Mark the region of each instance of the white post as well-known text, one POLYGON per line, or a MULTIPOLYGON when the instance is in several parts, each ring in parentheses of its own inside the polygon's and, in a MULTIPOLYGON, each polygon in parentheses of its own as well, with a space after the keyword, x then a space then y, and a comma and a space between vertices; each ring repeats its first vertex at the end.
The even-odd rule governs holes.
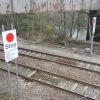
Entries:
POLYGON ((91 55, 93 52, 93 46, 94 38, 94 34, 92 32, 91 39, 91 55))
POLYGON ((96 19, 98 18, 94 17, 93 17, 92 21, 93 25, 93 29, 91 37, 91 55, 93 52, 93 48, 94 36, 96 24, 96 19))
MULTIPOLYGON (((15 59, 16 70, 16 74, 17 86, 17 90, 18 100, 19 100, 19 80, 18 71, 17 60, 15 59)), ((14 28, 12 22, 11 24, 11 28, 13 31, 14 28)))
MULTIPOLYGON (((8 62, 7 63, 8 76, 8 80, 9 88, 10 96, 9 100, 10 100, 11 97, 11 100, 13 100, 13 95, 11 85, 11 81, 10 70, 8 62)), ((2 25, 2 31, 6 30, 4 29, 4 25, 2 25)))

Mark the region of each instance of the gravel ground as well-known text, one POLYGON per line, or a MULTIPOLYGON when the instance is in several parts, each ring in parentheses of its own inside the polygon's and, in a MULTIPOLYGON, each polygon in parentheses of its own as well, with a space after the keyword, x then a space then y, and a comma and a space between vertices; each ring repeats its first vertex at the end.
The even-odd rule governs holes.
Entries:
POLYGON ((69 66, 60 65, 56 63, 46 61, 42 60, 33 59, 26 57, 25 56, 23 60, 23 57, 19 57, 22 59, 18 59, 18 62, 22 63, 26 65, 31 66, 34 68, 38 68, 43 70, 55 73, 65 76, 67 76, 71 78, 78 79, 78 80, 87 82, 98 85, 100 86, 100 76, 99 78, 100 75, 95 73, 91 73, 87 71, 85 71, 75 68, 69 67, 71 66, 67 67, 69 66))
MULTIPOLYGON (((65 47, 57 45, 57 44, 55 45, 52 43, 53 44, 47 43, 42 44, 44 43, 40 44, 42 43, 38 44, 37 44, 31 41, 25 41, 21 39, 22 40, 18 40, 18 43, 19 47, 27 48, 30 49, 39 51, 44 52, 45 52, 58 55, 71 58, 79 59, 80 60, 92 62, 100 64, 99 58, 100 60, 100 55, 92 54, 93 55, 88 55, 84 54, 76 53, 76 51, 80 51, 81 47, 80 49, 80 45, 78 49, 78 46, 75 47, 74 45, 70 50, 70 47, 69 46, 65 47)), ((84 52, 85 49, 86 48, 82 48, 84 52)))
MULTIPOLYGON (((16 92, 14 91, 18 91, 16 89, 16 77, 13 75, 11 75, 11 82, 12 80, 11 85, 12 83, 13 96, 14 100, 78 100, 81 98, 76 96, 77 95, 72 95, 71 93, 67 92, 60 91, 56 89, 50 87, 46 85, 43 85, 39 83, 35 82, 30 82, 26 81, 21 78, 19 78, 19 80, 20 94, 19 99, 15 99, 16 95, 16 92)), ((4 72, 0 71, 0 80, 1 78, 0 85, 0 95, 1 93, 0 98, 0 100, 8 100, 8 98, 7 94, 9 94, 8 90, 7 86, 8 88, 7 78, 8 76, 6 72, 4 72)), ((83 99, 86 100, 88 99, 83 99)))
MULTIPOLYGON (((72 93, 63 92, 58 90, 45 85, 41 85, 40 83, 34 82, 28 82, 24 80, 21 78, 19 78, 20 97, 19 100, 81 100, 75 95, 70 94, 72 93)), ((87 73, 87 75, 83 70, 83 72, 76 69, 75 71, 73 68, 71 68, 67 67, 58 65, 59 64, 44 62, 45 61, 30 60, 26 58, 27 59, 21 60, 19 60, 19 62, 23 62, 27 64, 25 65, 30 65, 35 67, 38 68, 43 69, 49 71, 56 72, 61 74, 68 75, 71 77, 74 76, 74 78, 85 80, 90 82, 93 83, 100 85, 100 77, 91 73, 87 73), (78 70, 78 73, 74 73, 77 72, 78 70), (80 75, 83 74, 83 76, 80 75), (86 77, 88 76, 89 78, 86 77)), ((62 48, 60 48, 56 46, 48 45, 43 45, 45 46, 44 48, 41 44, 36 47, 37 45, 36 43, 35 46, 33 46, 34 47, 39 48, 37 47, 41 48, 41 52, 42 51, 48 48, 49 50, 53 51, 54 54, 56 51, 60 52, 61 55, 68 55, 70 56, 68 53, 72 53, 71 56, 75 57, 79 58, 80 59, 82 57, 87 60, 87 59, 95 62, 97 58, 97 62, 100 62, 99 60, 100 56, 96 55, 91 57, 86 57, 86 55, 84 55, 80 56, 80 54, 78 55, 75 54, 75 56, 74 55, 74 51, 75 49, 71 51, 70 50, 65 48, 65 49, 61 47, 62 48), (66 53, 63 52, 68 52, 66 53), (95 57, 96 59, 93 58, 95 57)), ((7 73, 0 71, 0 95, 0 100, 8 100, 8 93, 9 95, 8 88, 8 82, 7 84, 8 77, 7 73)), ((15 99, 16 97, 16 77, 12 75, 11 77, 12 83, 13 93, 15 99)), ((28 43, 20 42, 19 45, 28 46, 26 47, 32 48, 33 43, 28 43)), ((16 100, 18 100, 17 98, 16 100)), ((86 100, 85 98, 84 100, 86 100)))

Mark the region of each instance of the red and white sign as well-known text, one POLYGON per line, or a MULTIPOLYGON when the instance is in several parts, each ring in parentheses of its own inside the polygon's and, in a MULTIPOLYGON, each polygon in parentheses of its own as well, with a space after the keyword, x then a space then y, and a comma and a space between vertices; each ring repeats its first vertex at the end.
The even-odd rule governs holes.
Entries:
POLYGON ((2 32, 3 42, 4 49, 5 55, 5 61, 8 62, 18 57, 18 50, 17 41, 16 34, 16 30, 9 30, 11 31, 6 31, 2 32))
POLYGON ((96 23, 96 19, 98 18, 94 17, 93 18, 93 34, 95 33, 96 23))

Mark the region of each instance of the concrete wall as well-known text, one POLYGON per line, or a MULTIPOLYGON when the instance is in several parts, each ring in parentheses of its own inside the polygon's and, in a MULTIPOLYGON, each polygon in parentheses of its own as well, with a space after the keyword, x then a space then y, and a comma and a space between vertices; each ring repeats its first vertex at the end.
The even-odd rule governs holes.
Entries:
POLYGON ((6 14, 11 13, 11 4, 10 0, 0 0, 0 14, 6 14))
POLYGON ((13 0, 13 11, 16 13, 26 13, 30 12, 31 7, 30 9, 31 6, 29 5, 31 5, 30 0, 13 0))
POLYGON ((47 11, 59 11, 61 9, 68 11, 72 10, 72 8, 75 10, 79 10, 83 8, 84 9, 88 10, 90 9, 94 10, 100 8, 100 0, 17 0, 12 0, 13 2, 12 1, 13 7, 11 4, 11 0, 4 0, 0 0, 0 13, 3 14, 8 14, 12 12, 12 8, 13 8, 13 12, 18 13, 29 13, 31 11, 41 12, 49 10, 47 11), (83 4, 82 6, 82 1, 84 1, 83 4), (72 5, 72 1, 73 1, 73 7, 72 5), (59 1, 63 1, 62 3, 59 1), (92 5, 91 2, 91 1, 92 1, 92 5), (90 7, 91 6, 91 9, 90 7))

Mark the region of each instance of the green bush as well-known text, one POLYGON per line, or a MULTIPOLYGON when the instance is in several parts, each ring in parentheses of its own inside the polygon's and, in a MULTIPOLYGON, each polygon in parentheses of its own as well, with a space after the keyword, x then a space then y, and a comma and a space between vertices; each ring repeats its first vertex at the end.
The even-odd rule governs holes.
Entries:
POLYGON ((53 26, 49 24, 47 24, 44 29, 45 32, 49 34, 52 33, 53 33, 53 26))

